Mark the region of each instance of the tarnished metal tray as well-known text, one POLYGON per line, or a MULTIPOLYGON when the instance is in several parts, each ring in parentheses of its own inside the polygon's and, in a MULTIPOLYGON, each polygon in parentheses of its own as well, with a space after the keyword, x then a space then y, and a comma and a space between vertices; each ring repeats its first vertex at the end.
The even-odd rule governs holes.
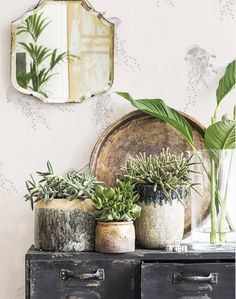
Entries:
MULTIPOLYGON (((183 138, 173 127, 166 123, 153 117, 139 111, 135 111, 126 115, 117 121, 111 124, 103 133, 98 140, 91 155, 90 162, 90 167, 99 180, 104 181, 106 186, 113 186, 122 165, 124 165, 129 158, 141 152, 145 152, 148 154, 159 154, 163 148, 169 147, 170 151, 177 154, 190 149, 183 138)), ((204 149, 204 136, 205 128, 198 122, 188 115, 181 113, 189 122, 193 128, 194 140, 197 149, 204 149)), ((186 202, 185 223, 185 237, 190 234, 191 226, 191 208, 190 201, 188 198, 186 202)), ((203 215, 207 215, 209 206, 207 200, 203 202, 202 211, 203 215)))

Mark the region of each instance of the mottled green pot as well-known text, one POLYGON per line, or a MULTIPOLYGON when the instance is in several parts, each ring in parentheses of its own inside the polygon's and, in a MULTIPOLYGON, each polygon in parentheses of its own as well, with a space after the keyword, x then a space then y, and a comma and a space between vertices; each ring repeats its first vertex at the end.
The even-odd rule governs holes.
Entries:
MULTIPOLYGON (((159 189, 154 191, 154 185, 137 185, 136 189, 140 196, 139 204, 142 208, 141 217, 137 219, 135 225, 137 242, 145 248, 156 249, 162 249, 171 244, 182 239, 184 231, 184 215, 185 209, 182 203, 177 198, 176 194, 172 193, 170 198, 166 198, 163 192, 159 189)), ((183 201, 185 197, 185 188, 181 186, 178 190, 183 201)))

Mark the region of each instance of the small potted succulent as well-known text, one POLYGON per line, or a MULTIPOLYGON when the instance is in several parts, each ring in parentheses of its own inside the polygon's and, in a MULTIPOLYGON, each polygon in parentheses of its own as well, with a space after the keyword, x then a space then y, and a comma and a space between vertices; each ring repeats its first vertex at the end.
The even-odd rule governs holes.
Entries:
POLYGON ((97 186, 95 192, 92 196, 92 201, 95 203, 97 224, 96 229, 96 233, 95 250, 99 252, 108 253, 118 253, 133 252, 135 249, 135 231, 133 221, 140 216, 141 208, 136 203, 138 199, 138 195, 133 189, 131 182, 123 182, 118 180, 114 188, 97 186))
POLYGON ((184 212, 185 208, 184 201, 190 187, 195 187, 191 182, 190 175, 191 156, 187 154, 175 155, 171 154, 168 149, 163 149, 159 156, 146 155, 141 153, 133 158, 129 159, 126 165, 121 168, 121 173, 125 179, 134 184, 140 198, 138 203, 142 208, 141 218, 136 221, 136 234, 138 243, 146 248, 161 249, 183 238, 184 226, 184 212))
POLYGON ((95 190, 95 188, 99 183, 90 171, 82 173, 75 171, 71 171, 64 175, 59 175, 55 173, 49 161, 46 172, 37 172, 40 178, 40 182, 36 182, 32 175, 30 180, 26 181, 26 185, 28 192, 25 196, 26 200, 30 201, 32 209, 35 207, 35 224, 34 228, 35 242, 36 249, 51 251, 93 251, 95 243, 95 227, 94 206, 91 200, 91 197, 95 190))

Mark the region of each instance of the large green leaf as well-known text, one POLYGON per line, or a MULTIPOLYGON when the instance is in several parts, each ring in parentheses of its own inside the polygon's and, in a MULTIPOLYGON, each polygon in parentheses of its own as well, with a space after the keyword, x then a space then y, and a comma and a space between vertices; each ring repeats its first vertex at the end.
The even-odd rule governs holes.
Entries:
POLYGON ((215 161, 217 164, 218 158, 218 154, 219 150, 226 149, 235 149, 236 147, 236 122, 232 120, 225 119, 223 120, 215 123, 208 127, 205 133, 205 145, 212 157, 215 161))
POLYGON ((220 79, 218 87, 216 91, 217 103, 218 106, 222 100, 230 91, 235 85, 236 76, 235 69, 235 60, 228 65, 224 74, 222 78, 220 79))
POLYGON ((188 122, 182 115, 172 108, 166 105, 163 100, 159 99, 141 99, 135 100, 131 97, 129 93, 121 92, 117 92, 117 94, 124 98, 132 103, 132 105, 143 112, 153 116, 166 122, 173 126, 184 138, 187 142, 187 143, 193 147, 193 134, 192 129, 189 123, 188 122))

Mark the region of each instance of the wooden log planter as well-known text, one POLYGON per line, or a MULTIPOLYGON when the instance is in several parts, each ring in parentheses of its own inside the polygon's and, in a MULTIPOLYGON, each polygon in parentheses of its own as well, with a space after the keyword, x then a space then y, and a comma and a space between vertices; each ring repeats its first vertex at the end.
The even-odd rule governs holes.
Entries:
POLYGON ((81 199, 72 200, 64 199, 55 199, 49 202, 39 201, 35 206, 35 225, 34 230, 35 234, 35 245, 36 249, 48 251, 78 252, 81 251, 93 251, 95 246, 95 222, 93 205, 90 199, 81 200, 81 199))

